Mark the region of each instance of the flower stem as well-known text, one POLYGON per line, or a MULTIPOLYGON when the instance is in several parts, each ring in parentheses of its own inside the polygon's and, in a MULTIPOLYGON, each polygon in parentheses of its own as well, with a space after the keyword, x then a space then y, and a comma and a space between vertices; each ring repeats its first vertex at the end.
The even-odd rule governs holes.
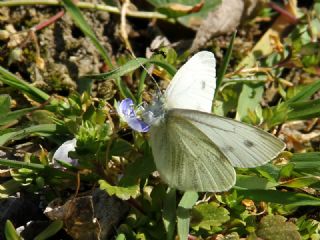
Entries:
MULTIPOLYGON (((0 1, 0 7, 12 7, 24 5, 41 5, 58 6, 62 6, 61 2, 57 0, 12 0, 8 1, 0 1)), ((85 9, 93 9, 101 11, 104 11, 116 14, 120 14, 120 10, 117 7, 100 4, 96 4, 85 2, 79 2, 75 4, 80 8, 85 9)), ((153 12, 137 11, 128 10, 127 9, 126 14, 128 17, 157 19, 161 19, 165 20, 170 21, 166 15, 157 12, 153 12)))

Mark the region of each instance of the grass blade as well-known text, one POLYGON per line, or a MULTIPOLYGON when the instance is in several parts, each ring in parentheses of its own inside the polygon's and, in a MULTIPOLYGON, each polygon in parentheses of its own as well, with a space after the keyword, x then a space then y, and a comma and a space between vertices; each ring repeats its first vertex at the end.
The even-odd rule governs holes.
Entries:
POLYGON ((257 201, 263 201, 282 204, 298 207, 296 206, 302 206, 306 205, 313 206, 320 206, 320 199, 306 194, 301 193, 289 192, 285 192, 273 190, 237 190, 238 194, 250 199, 257 201))
POLYGON ((72 1, 73 0, 62 0, 63 3, 65 8, 68 12, 74 21, 75 23, 83 32, 92 42, 95 46, 105 61, 112 70, 113 66, 113 65, 107 51, 99 41, 89 25, 82 14, 80 10, 72 1))
POLYGON ((215 92, 217 92, 218 91, 221 84, 224 76, 225 74, 230 61, 232 53, 234 42, 237 32, 235 31, 232 35, 229 46, 228 47, 226 54, 220 67, 217 73, 216 88, 215 92))
POLYGON ((174 238, 175 227, 176 211, 176 189, 172 188, 168 188, 164 201, 163 214, 163 220, 164 224, 167 234, 167 240, 175 239, 174 238))
POLYGON ((88 75, 84 76, 84 77, 93 79, 98 80, 105 80, 109 79, 118 78, 127 74, 139 68, 143 65, 148 64, 154 64, 164 68, 169 74, 173 76, 175 74, 176 70, 173 66, 163 61, 151 59, 143 58, 138 58, 130 60, 120 67, 109 72, 100 74, 88 75))
POLYGON ((33 86, 29 83, 19 78, 10 72, 0 66, 0 81, 16 89, 21 91, 25 94, 27 95, 33 100, 41 103, 49 99, 50 96, 44 92, 37 88, 33 86))
POLYGON ((16 231, 15 228, 10 220, 7 220, 5 224, 5 228, 4 231, 6 239, 11 240, 20 240, 22 239, 16 231))
POLYGON ((56 132, 57 130, 57 125, 55 124, 39 124, 41 125, 37 125, 25 128, 21 130, 10 132, 0 135, 0 146, 2 146, 9 142, 10 141, 21 139, 26 137, 30 135, 30 134, 49 135, 50 135, 56 132))

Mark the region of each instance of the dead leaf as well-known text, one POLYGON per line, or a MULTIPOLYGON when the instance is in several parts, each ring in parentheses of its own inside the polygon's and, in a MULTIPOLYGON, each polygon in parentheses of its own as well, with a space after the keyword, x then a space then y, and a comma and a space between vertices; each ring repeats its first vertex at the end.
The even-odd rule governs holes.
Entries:
MULTIPOLYGON (((280 15, 273 24, 265 33, 260 39, 248 55, 242 60, 238 66, 239 67, 244 67, 242 66, 251 67, 256 65, 256 57, 258 56, 259 57, 266 56, 274 51, 274 45, 272 41, 276 38, 280 39, 283 38, 283 34, 288 27, 292 25, 292 21, 288 20, 288 17, 284 15, 280 15)), ((297 17, 297 1, 295 0, 291 0, 285 5, 285 9, 294 16, 297 17)))
POLYGON ((244 10, 244 0, 224 0, 218 8, 214 11, 209 13, 206 19, 202 23, 199 29, 196 34, 196 36, 192 44, 190 51, 193 52, 197 51, 198 49, 202 47, 212 38, 219 35, 233 32, 239 24, 244 10))
POLYGON ((168 8, 173 11, 183 13, 192 13, 199 12, 203 6, 205 2, 204 0, 201 0, 199 3, 193 6, 181 4, 179 3, 171 3, 166 6, 168 8))
POLYGON ((108 237, 115 228, 121 219, 127 212, 129 208, 126 203, 114 197, 110 197, 103 191, 96 189, 92 195, 83 196, 74 198, 64 203, 58 199, 51 202, 44 212, 51 220, 63 220, 64 224, 64 228, 67 233, 75 239, 80 240, 93 239, 109 239, 108 237))

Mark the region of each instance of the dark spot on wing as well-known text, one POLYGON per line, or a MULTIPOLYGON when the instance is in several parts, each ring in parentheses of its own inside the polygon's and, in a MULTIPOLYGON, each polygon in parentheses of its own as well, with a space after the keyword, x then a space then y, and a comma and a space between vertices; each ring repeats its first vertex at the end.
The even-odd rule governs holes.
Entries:
POLYGON ((201 88, 204 89, 205 89, 206 85, 205 81, 202 81, 201 84, 201 88))
POLYGON ((254 145, 254 143, 253 142, 249 140, 245 140, 244 143, 245 146, 249 148, 253 147, 254 145))
POLYGON ((234 150, 235 149, 231 146, 229 145, 227 146, 226 146, 223 148, 222 149, 223 152, 233 152, 234 150))

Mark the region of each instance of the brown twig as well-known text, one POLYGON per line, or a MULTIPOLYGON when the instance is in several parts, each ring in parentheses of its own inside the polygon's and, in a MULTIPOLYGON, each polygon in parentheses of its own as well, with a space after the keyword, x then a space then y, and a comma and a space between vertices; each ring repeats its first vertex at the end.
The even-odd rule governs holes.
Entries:
POLYGON ((284 16, 287 17, 287 18, 290 22, 294 24, 298 22, 298 19, 291 13, 277 4, 273 2, 269 2, 269 7, 273 9, 284 16))

